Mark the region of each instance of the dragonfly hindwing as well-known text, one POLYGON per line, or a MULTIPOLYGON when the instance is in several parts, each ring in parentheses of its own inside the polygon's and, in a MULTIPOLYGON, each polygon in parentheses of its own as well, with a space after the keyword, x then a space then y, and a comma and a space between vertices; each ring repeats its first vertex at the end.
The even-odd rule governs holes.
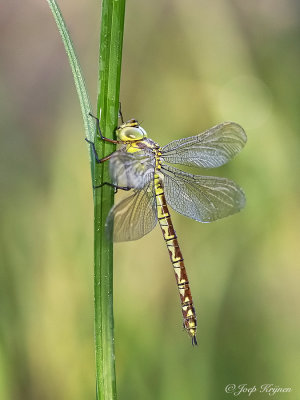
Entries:
POLYGON ((173 167, 163 165, 162 170, 164 177, 164 189, 167 202, 175 211, 200 222, 211 222, 238 212, 245 206, 245 196, 241 188, 232 181, 225 178, 206 176, 194 175, 181 171, 173 167))
POLYGON ((110 210, 106 223, 107 234, 116 242, 136 240, 142 237, 151 231, 155 226, 157 222, 157 215, 155 197, 153 181, 141 190, 135 189, 132 194, 117 204, 110 210))

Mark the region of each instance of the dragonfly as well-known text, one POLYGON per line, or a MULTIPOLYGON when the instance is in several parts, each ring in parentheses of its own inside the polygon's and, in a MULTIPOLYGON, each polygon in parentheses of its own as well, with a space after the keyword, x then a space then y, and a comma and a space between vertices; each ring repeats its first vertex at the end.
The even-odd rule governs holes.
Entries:
POLYGON ((109 233, 114 242, 130 241, 139 239, 150 232, 159 223, 168 251, 174 271, 180 298, 183 321, 183 326, 192 340, 192 345, 197 345, 196 333, 197 329, 197 318, 183 256, 178 241, 169 210, 169 206, 177 212, 202 223, 208 223, 233 214, 241 210, 245 205, 245 195, 242 189, 233 181, 226 178, 191 174, 175 167, 174 164, 191 167, 208 168, 214 168, 222 166, 234 157, 246 145, 247 137, 244 130, 239 124, 232 122, 224 122, 196 135, 175 140, 162 147, 150 138, 136 119, 131 119, 125 123, 120 112, 121 124, 116 130, 116 140, 105 138, 101 132, 99 119, 95 117, 100 138, 105 141, 119 145, 118 149, 101 160, 98 156, 94 143, 85 139, 92 146, 96 163, 109 162, 109 169, 112 182, 106 182, 94 188, 107 184, 117 189, 128 191, 128 196, 112 207, 108 215, 106 225, 109 233))

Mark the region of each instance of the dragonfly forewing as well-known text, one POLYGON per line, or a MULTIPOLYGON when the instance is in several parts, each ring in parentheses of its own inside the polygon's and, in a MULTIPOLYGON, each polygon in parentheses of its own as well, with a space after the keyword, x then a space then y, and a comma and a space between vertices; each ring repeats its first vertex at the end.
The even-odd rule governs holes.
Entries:
POLYGON ((225 122, 195 136, 180 139, 171 142, 161 149, 162 157, 163 161, 173 164, 178 164, 192 166, 196 166, 204 168, 213 168, 218 167, 226 163, 236 155, 245 146, 247 139, 246 134, 241 126, 233 122, 225 122))
POLYGON ((163 165, 161 170, 164 175, 164 186, 166 199, 168 203, 177 212, 200 222, 211 222, 233 214, 241 210, 245 205, 246 200, 244 193, 240 187, 232 181, 225 178, 206 176, 195 175, 187 173, 170 166, 163 165))

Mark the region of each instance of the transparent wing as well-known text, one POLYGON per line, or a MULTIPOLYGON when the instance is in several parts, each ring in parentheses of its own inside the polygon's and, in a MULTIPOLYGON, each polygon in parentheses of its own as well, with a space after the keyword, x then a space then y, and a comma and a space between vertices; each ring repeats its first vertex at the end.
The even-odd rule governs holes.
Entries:
POLYGON ((153 181, 154 169, 155 163, 154 154, 146 149, 132 153, 128 153, 123 148, 113 153, 112 157, 110 159, 110 175, 114 184, 124 187, 128 187, 137 189, 141 189, 151 181, 153 181))
POLYGON ((179 164, 193 166, 197 166, 205 168, 211 168, 218 167, 226 163, 236 155, 244 146, 247 140, 246 134, 241 126, 233 122, 225 122, 195 136, 194 136, 173 141, 162 148, 162 159, 167 162, 173 164, 179 164))
POLYGON ((167 202, 175 211, 200 222, 210 222, 233 214, 241 210, 245 205, 245 196, 242 190, 232 181, 225 178, 213 177, 188 174, 173 167, 164 165, 161 170, 164 175, 164 189, 167 202))
POLYGON ((109 213, 106 224, 108 235, 116 242, 136 240, 142 237, 151 231, 155 226, 157 222, 157 217, 155 197, 153 182, 152 180, 150 183, 141 190, 134 190, 132 194, 114 206, 109 213))

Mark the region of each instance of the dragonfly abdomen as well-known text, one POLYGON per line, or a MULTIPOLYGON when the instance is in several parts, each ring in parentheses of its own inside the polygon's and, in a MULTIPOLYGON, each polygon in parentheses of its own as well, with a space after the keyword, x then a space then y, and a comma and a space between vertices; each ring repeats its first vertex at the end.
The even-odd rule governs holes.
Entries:
POLYGON ((184 261, 173 225, 171 219, 168 208, 163 189, 163 184, 162 180, 158 174, 154 174, 154 183, 157 208, 157 214, 158 218, 165 242, 166 242, 169 254, 174 270, 176 281, 178 287, 181 303, 184 327, 192 338, 192 344, 197 344, 196 338, 197 320, 190 288, 184 261))

